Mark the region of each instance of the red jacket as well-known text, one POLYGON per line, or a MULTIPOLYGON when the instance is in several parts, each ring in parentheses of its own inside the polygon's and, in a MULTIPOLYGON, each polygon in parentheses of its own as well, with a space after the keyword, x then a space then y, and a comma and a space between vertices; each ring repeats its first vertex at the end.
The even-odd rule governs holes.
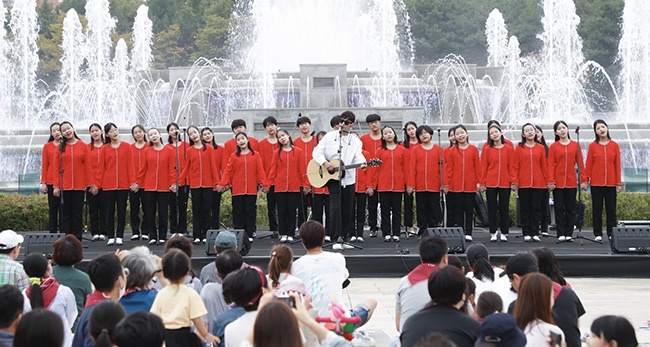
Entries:
POLYGON ((515 153, 514 149, 511 145, 505 144, 501 148, 491 147, 487 144, 482 148, 481 159, 482 175, 481 173, 482 180, 479 182, 489 188, 510 188, 511 184, 516 184, 518 180, 517 172, 515 170, 515 153))
POLYGON ((134 165, 134 167, 136 175, 141 171, 140 170, 144 164, 144 152, 145 154, 146 149, 150 147, 147 143, 144 144, 142 148, 137 148, 136 144, 134 143, 132 144, 131 145, 131 155, 134 165))
POLYGON ((128 190, 133 183, 136 183, 136 173, 132 158, 132 149, 130 144, 122 141, 117 148, 113 147, 110 143, 101 148, 101 160, 96 175, 96 183, 104 190, 128 190))
MULTIPOLYGON (((95 178, 89 148, 83 141, 79 140, 74 144, 66 144, 65 152, 62 154, 63 178, 62 182, 59 175, 55 175, 53 187, 65 190, 84 190, 89 186, 95 185, 95 178)), ((52 163, 54 167, 52 171, 58 173, 60 169, 59 155, 55 155, 55 159, 52 163)), ((99 148, 95 150, 99 153, 99 148)))
POLYGON ((596 142, 592 142, 589 146, 586 164, 586 177, 592 186, 605 186, 612 187, 618 185, 622 185, 621 174, 621 161, 619 144, 611 139, 606 146, 596 142))
POLYGON ((544 146, 536 142, 534 147, 529 147, 525 144, 516 146, 515 151, 515 168, 518 178, 518 188, 536 188, 543 189, 547 188, 547 184, 550 183, 549 179, 546 152, 544 146))
POLYGON ((447 155, 448 164, 447 165, 447 182, 450 192, 476 192, 477 184, 482 180, 478 148, 471 144, 465 149, 460 149, 457 145, 448 150, 447 155))
MULTIPOLYGON (((259 143, 259 151, 262 157, 262 161, 265 172, 268 178, 270 176, 270 172, 272 163, 274 159, 274 152, 279 148, 279 144, 276 140, 276 143, 271 143, 267 138, 263 138, 259 143)), ((274 183, 270 182, 272 185, 274 183)))
POLYGON ((275 185, 275 192, 300 192, 300 187, 307 187, 310 185, 307 179, 306 172, 306 167, 304 163, 304 156, 303 151, 299 148, 295 147, 290 151, 279 149, 274 152, 270 172, 268 179, 270 185, 275 185))
POLYGON ((59 145, 55 145, 53 141, 51 141, 46 143, 43 147, 42 152, 42 167, 41 178, 40 183, 53 184, 55 179, 55 176, 58 177, 58 172, 55 172, 53 162, 59 158, 58 153, 60 149, 59 145))
MULTIPOLYGON (((381 147, 381 137, 376 140, 372 138, 370 132, 360 137, 362 144, 362 150, 368 151, 370 155, 370 159, 378 158, 377 156, 377 152, 381 147)), ((366 174, 368 178, 366 183, 369 184, 372 177, 379 169, 379 167, 368 167, 366 170, 366 174)), ((374 185, 373 188, 377 188, 374 185)))
POLYGON ((176 155, 175 150, 170 146, 164 146, 161 150, 157 150, 152 147, 147 147, 144 154, 144 163, 137 176, 137 181, 139 186, 146 191, 168 192, 171 185, 176 183, 176 173, 175 169, 176 155))
POLYGON ((581 174, 580 179, 581 182, 587 182, 586 178, 581 149, 579 145, 576 141, 571 140, 566 146, 559 141, 554 142, 549 148, 549 152, 547 160, 548 164, 549 181, 555 184, 555 188, 578 188, 577 180, 576 165, 579 165, 581 174))
POLYGON ((204 147, 197 148, 194 146, 188 147, 187 152, 186 165, 180 176, 179 180, 182 181, 187 182, 191 188, 210 188, 214 189, 220 178, 217 162, 214 158, 214 150, 211 146, 207 145, 204 147))
POLYGON ((397 145, 393 150, 380 148, 376 153, 376 157, 382 161, 381 165, 377 169, 370 173, 371 177, 368 187, 377 187, 377 191, 382 192, 402 192, 405 190, 407 170, 409 164, 407 150, 402 146, 397 145))
POLYGON ((231 154, 230 158, 226 167, 219 185, 223 187, 227 186, 231 186, 233 196, 240 195, 257 195, 259 185, 267 189, 269 186, 262 164, 261 155, 258 153, 249 152, 248 154, 240 154, 239 156, 235 153, 231 154))
POLYGON ((87 144, 87 147, 89 151, 90 157, 90 161, 93 174, 93 177, 96 177, 98 168, 101 161, 101 149, 104 145, 100 147, 95 147, 93 143, 92 142, 87 144))
MULTIPOLYGON (((312 136, 312 139, 309 141, 303 141, 302 137, 298 137, 294 142, 294 146, 301 149, 303 151, 305 167, 312 160, 313 156, 312 157, 313 149, 317 146, 318 142, 316 136, 312 136)), ((329 189, 325 186, 320 188, 312 187, 313 194, 329 194, 329 189)))
MULTIPOLYGON (((440 192, 440 168, 439 164, 441 152, 439 146, 434 144, 432 148, 428 150, 420 146, 413 148, 411 152, 407 178, 407 186, 415 188, 416 192, 440 192)), ((443 178, 445 177, 446 169, 443 164, 443 178)))
POLYGON ((182 141, 179 146, 174 146, 174 144, 169 143, 164 146, 171 148, 173 152, 174 156, 174 161, 175 163, 177 158, 180 164, 176 173, 174 173, 179 175, 179 183, 178 181, 179 186, 183 186, 188 184, 186 180, 180 180, 180 174, 184 169, 186 165, 187 150, 191 147, 188 142, 182 141))
MULTIPOLYGON (((356 176, 355 193, 364 193, 365 195, 368 185, 367 181, 369 180, 368 173, 367 169, 356 168, 356 176)), ((370 161, 370 155, 368 151, 362 149, 362 153, 366 160, 366 161, 370 161)))
MULTIPOLYGON (((212 147, 213 149, 212 155, 212 159, 215 163, 217 170, 217 183, 218 183, 222 176, 224 170, 227 164, 227 160, 224 147, 222 146, 217 145, 216 147, 212 147)), ((216 184, 215 186, 215 191, 216 189, 216 184)))
MULTIPOLYGON (((237 147, 236 138, 231 138, 224 143, 225 154, 224 157, 225 162, 222 162, 224 169, 227 164, 231 155, 236 152, 237 147)), ((255 137, 249 136, 248 138, 251 148, 256 152, 260 152, 259 142, 255 137)))

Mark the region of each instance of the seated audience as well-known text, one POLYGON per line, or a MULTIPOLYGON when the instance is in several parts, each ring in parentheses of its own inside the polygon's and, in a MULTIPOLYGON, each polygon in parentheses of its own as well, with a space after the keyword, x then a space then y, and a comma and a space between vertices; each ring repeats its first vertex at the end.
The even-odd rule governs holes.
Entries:
POLYGON ((444 335, 439 333, 433 333, 427 336, 426 336, 419 340, 415 347, 457 347, 457 345, 452 341, 444 335))
POLYGON ((64 328, 61 318, 55 313, 51 311, 42 309, 38 309, 33 311, 26 313, 22 318, 17 326, 13 342, 13 347, 60 347, 64 346, 64 328))
POLYGON ((258 313, 259 302, 262 295, 270 291, 268 287, 267 279, 261 268, 254 266, 249 266, 232 274, 233 281, 228 294, 234 303, 238 306, 243 308, 245 313, 235 320, 225 326, 224 333, 224 342, 221 344, 227 347, 239 347, 251 331, 258 313))
POLYGON ((490 291, 484 291, 478 298, 476 306, 475 314, 478 321, 481 322, 489 315, 496 313, 501 313, 503 310, 503 303, 501 297, 497 293, 490 291))
POLYGON ((141 311, 137 311, 127 316, 119 322, 115 328, 113 335, 114 340, 117 346, 122 347, 160 347, 164 346, 165 334, 164 326, 161 319, 153 313, 141 311))
POLYGON ((552 283, 548 276, 535 272, 523 276, 518 287, 518 297, 515 303, 514 314, 518 327, 526 334, 527 346, 544 346, 549 344, 549 342, 553 342, 552 346, 555 346, 555 342, 560 341, 562 346, 564 346, 564 333, 559 327, 553 324, 551 304, 552 292, 552 283))
MULTIPOLYGON (((215 239, 215 243, 213 247, 216 253, 216 258, 223 252, 227 250, 232 249, 238 252, 238 246, 237 241, 236 234, 231 231, 225 230, 218 233, 215 239)), ((216 282, 220 283, 225 276, 221 277, 221 278, 216 275, 216 265, 214 261, 204 266, 201 270, 199 278, 202 284, 216 282)))
POLYGON ((485 317, 480 326, 480 336, 475 345, 477 347, 525 347, 527 344, 527 340, 525 335, 517 325, 515 318, 511 315, 507 313, 495 313, 485 317))
POLYGON ((112 347, 114 344, 114 340, 113 335, 116 325, 126 316, 126 312, 122 305, 116 302, 108 300, 97 304, 90 314, 89 321, 89 333, 91 337, 95 342, 94 347, 112 347))
POLYGON ((8 284, 0 286, 0 347, 12 347, 15 333, 18 325, 23 314, 24 298, 19 289, 13 285, 8 284))
POLYGON ((639 344, 637 340, 635 330, 631 323, 625 318, 620 316, 606 315, 598 318, 592 322, 591 328, 591 332, 587 338, 587 346, 592 347, 601 347, 605 346, 610 347, 637 347, 639 344))
POLYGON ((16 233, 12 230, 5 230, 0 233, 0 285, 8 284, 17 286, 20 291, 26 289, 29 285, 28 277, 21 264, 15 261, 18 258, 24 238, 22 235, 16 233))
POLYGON ((235 249, 229 249, 219 253, 215 261, 216 265, 216 275, 220 280, 217 282, 208 282, 202 288, 200 296, 207 310, 208 314, 202 317, 202 321, 208 325, 208 330, 213 332, 214 324, 214 319, 220 314, 228 309, 228 305, 223 295, 223 289, 221 279, 226 277, 230 273, 240 269, 243 263, 243 258, 235 249))
MULTIPOLYGON (((172 249, 178 249, 182 251, 191 259, 193 254, 194 247, 190 239, 181 234, 174 234, 165 242, 164 249, 165 254, 172 249)), ((193 269, 190 269, 189 275, 185 277, 184 284, 192 288, 199 294, 200 294, 202 288, 202 284, 200 280, 193 269)), ((160 290, 162 287, 162 285, 157 285, 156 289, 160 290)))
POLYGON ((511 288, 509 281, 501 277, 503 270, 491 265, 487 248, 483 244, 475 243, 468 247, 466 252, 469 265, 471 270, 466 276, 473 280, 476 285, 476 297, 478 297, 485 291, 491 291, 500 295, 505 307, 517 298, 516 294, 511 288))
MULTIPOLYGON (((233 298, 241 293, 243 282, 237 279, 239 270, 231 273, 224 278, 223 277, 222 291, 225 302, 230 306, 227 310, 216 316, 213 322, 212 334, 220 338, 221 342, 217 346, 223 346, 224 344, 225 327, 246 313, 245 309, 235 303, 233 298)), ((238 299, 238 301, 247 303, 249 301, 243 301, 246 299, 238 299)))
POLYGON ((268 276, 271 282, 271 287, 277 295, 288 295, 293 293, 297 294, 303 300, 308 294, 307 288, 301 279, 291 274, 291 268, 293 263, 294 255, 292 249, 288 246, 284 244, 280 244, 272 247, 268 269, 268 276))
MULTIPOLYGON (((120 299, 119 302, 124 308, 127 314, 139 311, 149 311, 157 294, 157 290, 150 288, 150 284, 155 274, 160 274, 161 270, 160 258, 152 254, 146 246, 139 246, 121 254, 122 265, 129 271, 126 280, 127 289, 124 294, 120 299)), ((159 276, 158 279, 164 281, 164 277, 159 276)))

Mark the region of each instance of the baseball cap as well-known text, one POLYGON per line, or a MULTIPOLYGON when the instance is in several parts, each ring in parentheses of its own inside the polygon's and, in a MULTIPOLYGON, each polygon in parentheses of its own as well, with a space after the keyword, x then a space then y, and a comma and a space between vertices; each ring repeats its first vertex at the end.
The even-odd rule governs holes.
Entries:
POLYGON ((514 316, 507 313, 493 313, 495 314, 488 315, 482 322, 480 326, 480 337, 474 346, 482 346, 485 342, 496 346, 519 347, 526 347, 527 340, 525 335, 517 326, 514 316))
POLYGON ((215 247, 219 250, 217 251, 222 251, 228 249, 233 249, 237 244, 237 239, 235 233, 225 230, 218 233, 215 240, 215 247))
POLYGON ((487 262, 489 255, 486 246, 480 243, 474 243, 467 248, 466 253, 466 258, 470 265, 471 266, 479 255, 482 256, 487 262))
POLYGON ((24 242, 24 237, 12 230, 5 230, 0 233, 0 250, 9 250, 24 242))
POLYGON ((529 253, 518 253, 508 259, 505 270, 498 277, 502 277, 506 275, 511 279, 514 273, 520 276, 533 272, 538 272, 537 262, 534 256, 529 253))

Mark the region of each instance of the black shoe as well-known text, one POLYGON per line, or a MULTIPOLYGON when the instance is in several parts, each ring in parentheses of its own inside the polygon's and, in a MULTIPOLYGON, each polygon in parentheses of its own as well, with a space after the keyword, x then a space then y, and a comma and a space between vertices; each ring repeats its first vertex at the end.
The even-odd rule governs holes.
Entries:
POLYGON ((369 237, 374 238, 378 236, 378 234, 377 230, 370 230, 369 237))

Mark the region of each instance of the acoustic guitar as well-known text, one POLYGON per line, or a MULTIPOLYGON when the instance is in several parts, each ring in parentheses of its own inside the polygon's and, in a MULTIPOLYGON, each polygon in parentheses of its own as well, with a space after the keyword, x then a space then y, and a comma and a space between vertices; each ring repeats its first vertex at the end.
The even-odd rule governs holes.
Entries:
POLYGON ((379 166, 381 163, 381 159, 372 159, 365 163, 354 164, 350 165, 344 165, 338 160, 333 160, 330 162, 334 167, 334 171, 331 173, 320 165, 313 159, 308 163, 307 170, 307 174, 310 184, 314 187, 320 188, 326 185, 329 180, 339 180, 339 171, 341 171, 341 177, 345 177, 345 171, 351 169, 355 169, 365 164, 369 167, 379 166))

